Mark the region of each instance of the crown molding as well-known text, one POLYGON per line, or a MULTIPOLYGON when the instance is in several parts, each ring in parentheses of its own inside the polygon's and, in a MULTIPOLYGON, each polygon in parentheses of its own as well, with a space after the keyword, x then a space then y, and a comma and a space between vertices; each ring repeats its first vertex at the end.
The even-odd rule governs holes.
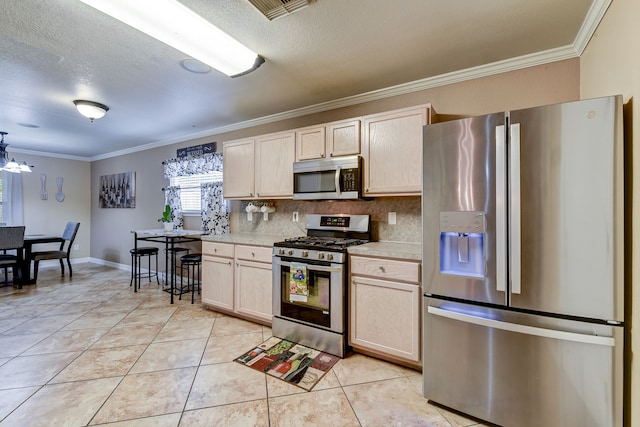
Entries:
POLYGON ((92 161, 115 157, 201 138, 211 137, 223 133, 271 123, 279 121, 383 99, 448 85, 559 61, 580 57, 597 28, 612 0, 595 0, 592 4, 575 39, 573 44, 557 48, 448 73, 401 84, 360 94, 308 106, 271 115, 210 129, 173 139, 154 142, 129 149, 109 153, 89 158, 92 161))

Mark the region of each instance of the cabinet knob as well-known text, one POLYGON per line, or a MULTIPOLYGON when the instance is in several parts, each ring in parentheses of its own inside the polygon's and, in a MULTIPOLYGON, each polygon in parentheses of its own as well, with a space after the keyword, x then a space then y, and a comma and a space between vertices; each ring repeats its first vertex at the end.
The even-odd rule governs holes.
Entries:
POLYGON ((255 253, 253 252, 251 252, 252 257, 255 257, 255 253))
POLYGON ((384 273, 385 271, 385 270, 384 266, 379 266, 379 270, 384 273))

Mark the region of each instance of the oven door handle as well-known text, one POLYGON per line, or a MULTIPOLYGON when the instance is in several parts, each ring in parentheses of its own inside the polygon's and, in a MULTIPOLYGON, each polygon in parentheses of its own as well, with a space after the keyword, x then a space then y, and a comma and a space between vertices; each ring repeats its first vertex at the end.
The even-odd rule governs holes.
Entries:
MULTIPOLYGON (((320 266, 315 264, 305 263, 307 265, 307 269, 310 271, 331 272, 339 272, 343 269, 339 266, 337 267, 329 266, 320 266)), ((274 263, 278 265, 290 267, 292 263, 288 262, 279 260, 274 260, 274 263)))

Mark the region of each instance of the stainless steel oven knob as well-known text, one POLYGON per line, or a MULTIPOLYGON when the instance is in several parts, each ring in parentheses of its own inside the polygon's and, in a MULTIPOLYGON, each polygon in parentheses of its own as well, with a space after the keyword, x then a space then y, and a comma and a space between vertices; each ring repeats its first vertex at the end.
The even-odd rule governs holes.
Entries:
POLYGON ((289 254, 290 256, 294 254, 294 252, 291 248, 288 252, 288 256, 289 254))
POLYGON ((333 258, 333 254, 327 254, 327 260, 331 261, 332 259, 333 261, 334 256, 333 258))
POLYGON ((281 248, 280 250, 279 248, 278 254, 280 255, 284 255, 285 251, 285 250, 281 248))
POLYGON ((301 256, 304 257, 308 257, 308 251, 302 251, 301 256))
POLYGON ((323 253, 319 253, 318 255, 318 259, 323 259, 325 258, 325 254, 323 253))

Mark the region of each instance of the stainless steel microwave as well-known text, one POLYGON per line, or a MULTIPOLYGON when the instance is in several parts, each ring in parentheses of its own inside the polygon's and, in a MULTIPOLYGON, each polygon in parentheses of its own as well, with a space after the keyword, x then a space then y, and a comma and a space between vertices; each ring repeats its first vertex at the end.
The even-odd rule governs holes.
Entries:
POLYGON ((293 163, 293 200, 338 200, 357 199, 362 197, 362 158, 358 156, 346 156, 335 158, 297 162, 293 163))

